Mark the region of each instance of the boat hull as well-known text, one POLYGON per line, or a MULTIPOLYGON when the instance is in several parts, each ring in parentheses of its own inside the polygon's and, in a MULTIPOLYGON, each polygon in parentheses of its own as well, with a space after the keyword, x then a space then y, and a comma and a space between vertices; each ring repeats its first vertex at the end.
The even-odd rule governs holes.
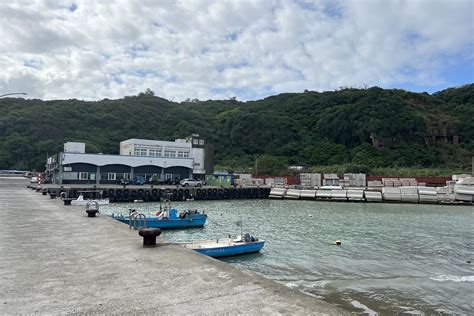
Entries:
MULTIPOLYGON (((150 228, 169 229, 195 228, 203 227, 206 221, 205 217, 192 218, 188 219, 170 219, 148 218, 147 216, 146 222, 146 226, 150 228)), ((128 217, 121 218, 113 217, 117 220, 130 226, 130 221, 128 217)))
POLYGON ((205 248, 191 249, 197 252, 208 256, 216 258, 232 256, 254 253, 258 252, 263 248, 265 241, 258 241, 256 242, 239 244, 237 245, 218 247, 209 248, 205 248))

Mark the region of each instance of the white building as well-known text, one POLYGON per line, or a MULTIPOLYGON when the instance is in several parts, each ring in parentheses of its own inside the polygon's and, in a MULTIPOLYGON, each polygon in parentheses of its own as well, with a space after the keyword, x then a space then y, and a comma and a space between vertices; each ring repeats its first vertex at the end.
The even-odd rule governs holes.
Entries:
POLYGON ((213 146, 205 143, 198 135, 194 134, 186 139, 179 139, 174 142, 138 139, 129 139, 120 143, 120 155, 92 154, 85 153, 85 143, 68 142, 64 144, 64 151, 47 159, 47 175, 53 182, 58 184, 77 183, 110 184, 116 183, 123 179, 130 180, 137 176, 147 179, 153 178, 163 180, 179 180, 184 178, 193 177, 204 179, 206 174, 213 174, 213 146))
POLYGON ((127 156, 157 157, 162 158, 191 158, 193 161, 193 174, 205 176, 206 174, 211 174, 213 167, 213 151, 212 146, 206 146, 205 140, 200 138, 198 134, 194 134, 184 139, 177 139, 173 142, 169 141, 150 140, 142 139, 130 139, 120 142, 120 155, 127 156))

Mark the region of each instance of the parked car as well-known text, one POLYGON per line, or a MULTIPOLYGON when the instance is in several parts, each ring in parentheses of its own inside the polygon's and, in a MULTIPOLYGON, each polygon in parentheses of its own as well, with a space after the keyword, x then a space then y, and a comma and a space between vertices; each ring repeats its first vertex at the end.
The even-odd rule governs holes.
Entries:
POLYGON ((36 176, 33 177, 30 179, 30 183, 38 183, 39 182, 38 177, 34 177, 36 176))
POLYGON ((132 184, 137 185, 143 185, 145 182, 145 178, 142 176, 135 176, 133 179, 132 184))
POLYGON ((122 178, 123 179, 121 179, 117 181, 118 183, 118 184, 122 185, 126 185, 130 184, 130 180, 122 178))
POLYGON ((201 187, 204 183, 202 181, 195 179, 184 179, 180 181, 180 185, 184 187, 190 186, 194 186, 201 187))

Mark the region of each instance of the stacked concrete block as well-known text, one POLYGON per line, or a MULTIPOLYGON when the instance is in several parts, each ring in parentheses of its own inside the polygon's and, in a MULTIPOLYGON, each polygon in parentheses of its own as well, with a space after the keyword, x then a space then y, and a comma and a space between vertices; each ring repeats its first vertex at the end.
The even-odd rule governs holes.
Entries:
POLYGON ((331 199, 331 190, 327 190, 321 189, 316 191, 316 198, 319 199, 331 199))
POLYGON ((286 199, 299 199, 301 194, 301 190, 295 189, 288 189, 284 197, 286 199))
POLYGON ((323 186, 338 186, 339 184, 339 179, 337 175, 338 174, 324 174, 323 177, 323 182, 322 180, 323 186))
POLYGON ((385 187, 383 188, 382 189, 382 193, 384 201, 395 202, 402 202, 400 188, 398 187, 385 187))
POLYGON ((347 199, 350 201, 363 201, 364 199, 364 192, 363 190, 349 189, 347 191, 347 199))
POLYGON ((267 185, 271 185, 271 186, 275 185, 275 181, 274 178, 266 178, 265 180, 265 184, 267 185))
POLYGON ((419 202, 418 188, 415 186, 401 186, 400 189, 401 198, 402 202, 417 203, 419 202))
POLYGON ((418 185, 419 202, 422 203, 437 203, 438 201, 438 195, 436 191, 436 188, 433 187, 419 186, 418 185))
POLYGON ((287 189, 285 188, 281 188, 275 187, 271 189, 269 197, 270 198, 282 199, 285 195, 287 191, 287 189))
POLYGON ((368 202, 381 202, 383 201, 382 192, 378 191, 369 191, 365 190, 364 193, 365 200, 368 202))
POLYGON ((368 181, 367 183, 367 187, 373 189, 377 189, 378 187, 379 191, 380 191, 383 186, 384 188, 384 183, 382 181, 376 180, 372 180, 374 181, 368 181))
POLYGON ((347 199, 347 190, 342 189, 340 190, 331 190, 331 199, 334 200, 342 200, 346 201, 347 199))
POLYGON ((300 200, 301 199, 315 199, 316 197, 316 190, 301 190, 300 200))
POLYGON ((440 187, 436 188, 437 195, 438 199, 439 202, 443 202, 450 201, 454 200, 453 187, 447 186, 443 187, 440 187))
POLYGON ((385 187, 394 187, 394 183, 397 181, 399 181, 398 178, 382 178, 382 182, 385 187))
POLYGON ((300 183, 303 188, 317 188, 321 186, 321 174, 317 173, 304 173, 300 174, 300 183))
POLYGON ((474 178, 468 176, 463 178, 459 178, 459 179, 454 186, 454 197, 456 201, 470 202, 474 202, 474 178))
POLYGON ((344 174, 344 186, 347 187, 366 187, 367 184, 366 179, 366 175, 364 174, 358 173, 360 174, 347 173, 349 174, 344 174))
MULTIPOLYGON (((283 177, 277 177, 271 178, 273 177, 269 177, 262 180, 264 181, 266 185, 282 186, 286 186, 287 184, 287 179, 283 177)), ((253 178, 252 180, 254 180, 253 178)))
POLYGON ((414 178, 400 178, 399 181, 401 182, 401 186, 417 186, 417 180, 414 178))

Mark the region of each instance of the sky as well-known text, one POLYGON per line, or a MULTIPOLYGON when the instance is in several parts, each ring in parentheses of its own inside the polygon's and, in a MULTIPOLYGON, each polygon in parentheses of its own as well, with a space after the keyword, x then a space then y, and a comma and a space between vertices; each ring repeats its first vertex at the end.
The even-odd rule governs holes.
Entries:
POLYGON ((149 88, 158 96, 174 101, 236 98, 243 101, 260 99, 285 92, 326 91, 349 87, 361 88, 375 86, 429 93, 474 82, 474 0, 314 0, 178 0, 99 1, 95 0, 53 1, 0 0, 0 95, 15 92, 26 92, 28 98, 99 100, 106 98, 115 99, 138 94, 149 88))

